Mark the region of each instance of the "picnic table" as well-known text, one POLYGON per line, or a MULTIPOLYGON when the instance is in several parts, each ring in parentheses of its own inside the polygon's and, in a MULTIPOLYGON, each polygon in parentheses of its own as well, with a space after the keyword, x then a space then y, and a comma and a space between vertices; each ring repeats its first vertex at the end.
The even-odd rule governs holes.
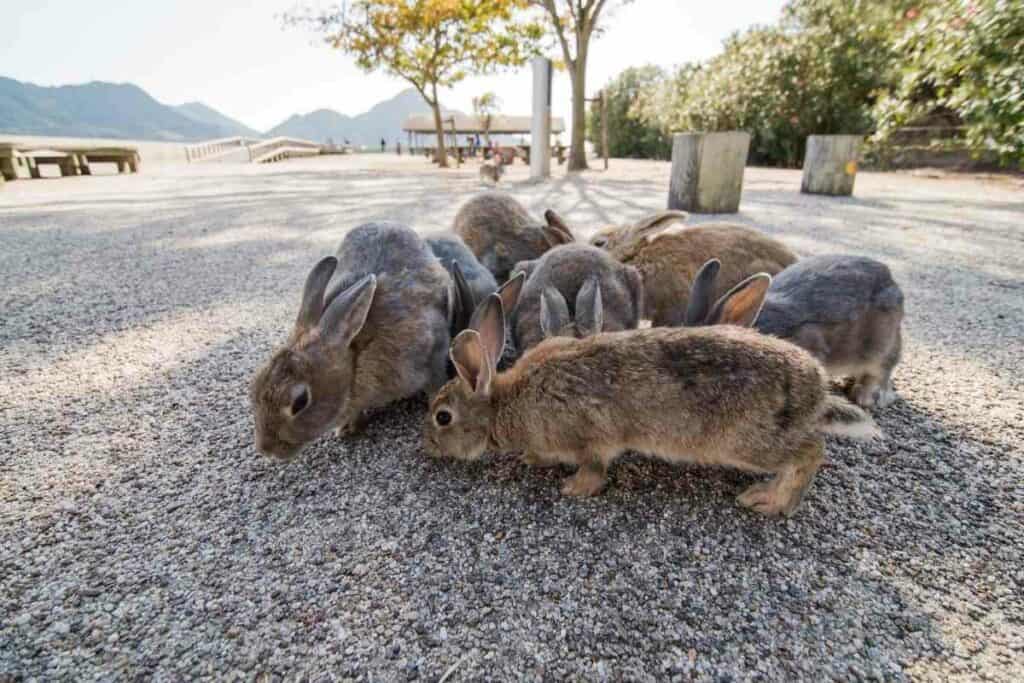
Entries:
MULTIPOLYGON (((559 144, 552 146, 552 154, 558 161, 559 165, 565 164, 566 158, 566 146, 559 144)), ((519 154, 523 159, 525 164, 529 165, 530 161, 530 150, 531 146, 527 144, 517 145, 517 147, 519 154)))
POLYGON ((42 178, 39 166, 49 164, 57 165, 62 176, 92 175, 90 164, 97 163, 116 163, 119 173, 131 172, 137 174, 140 163, 138 148, 131 146, 120 146, 77 144, 48 144, 44 143, 30 144, 0 141, 0 175, 5 180, 14 180, 25 177, 42 178))

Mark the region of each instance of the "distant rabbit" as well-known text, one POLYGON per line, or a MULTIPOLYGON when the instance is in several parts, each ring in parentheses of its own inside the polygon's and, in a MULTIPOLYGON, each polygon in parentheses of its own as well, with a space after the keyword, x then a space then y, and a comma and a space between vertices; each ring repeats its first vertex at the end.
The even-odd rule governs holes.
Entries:
POLYGON ((474 461, 489 449, 501 452, 522 451, 527 462, 578 464, 579 470, 563 485, 563 493, 578 496, 596 495, 607 483, 607 469, 618 456, 629 450, 652 454, 672 462, 718 464, 775 476, 750 486, 737 499, 740 504, 764 514, 791 514, 801 501, 824 457, 824 433, 870 439, 880 433, 870 416, 860 408, 828 392, 825 370, 807 352, 788 342, 738 327, 658 328, 599 334, 581 339, 557 338, 546 340, 523 356, 511 369, 498 375, 495 361, 504 345, 505 326, 500 298, 492 294, 473 326, 454 339, 450 353, 459 377, 445 385, 432 400, 424 429, 424 446, 431 455, 474 461))
POLYGON ((482 162, 479 172, 481 182, 485 182, 489 181, 496 186, 505 172, 503 157, 500 155, 495 155, 493 159, 482 162))
POLYGON ((604 229, 591 239, 591 244, 607 250, 614 257, 637 268, 643 277, 646 299, 646 312, 654 326, 670 325, 679 320, 687 307, 690 287, 701 265, 716 257, 723 264, 713 294, 716 298, 747 277, 761 271, 773 275, 797 261, 797 257, 782 243, 756 230, 738 225, 712 223, 686 227, 679 230, 665 231, 671 224, 684 219, 686 214, 670 211, 655 214, 632 226, 604 229))
POLYGON ((546 211, 544 223, 532 218, 523 206, 510 195, 499 192, 487 192, 474 196, 460 208, 454 220, 453 228, 483 265, 488 268, 500 283, 509 279, 513 266, 518 262, 539 258, 546 251, 556 246, 575 241, 572 233, 557 214, 551 210, 546 211))
POLYGON ((904 297, 888 267, 870 258, 845 255, 823 255, 800 260, 772 278, 762 274, 749 279, 712 305, 714 282, 718 269, 717 260, 707 263, 695 280, 685 325, 728 323, 754 326, 758 331, 791 341, 807 350, 819 360, 834 379, 849 377, 854 381, 848 389, 849 397, 862 407, 886 407, 896 399, 892 383, 892 372, 900 357, 904 297))
POLYGON ((257 373, 251 385, 250 396, 255 419, 257 449, 269 455, 286 459, 331 428, 350 433, 362 427, 364 410, 380 407, 423 391, 432 392, 444 383, 452 305, 450 278, 421 238, 409 228, 395 223, 368 223, 351 230, 340 244, 337 256, 324 258, 313 268, 306 281, 298 316, 288 341, 257 373), (336 284, 328 291, 332 276, 336 284))
POLYGON ((485 300, 487 296, 499 288, 494 276, 477 259, 458 235, 451 232, 440 232, 428 235, 424 238, 428 246, 447 271, 452 280, 454 297, 453 323, 451 333, 452 337, 467 327, 471 316, 477 305, 485 300))
POLYGON ((617 331, 636 328, 642 315, 643 287, 639 272, 635 268, 620 263, 601 250, 584 244, 568 244, 548 251, 539 260, 518 263, 515 270, 529 274, 517 304, 509 317, 516 349, 520 354, 550 336, 566 336, 581 337, 604 331, 617 331))

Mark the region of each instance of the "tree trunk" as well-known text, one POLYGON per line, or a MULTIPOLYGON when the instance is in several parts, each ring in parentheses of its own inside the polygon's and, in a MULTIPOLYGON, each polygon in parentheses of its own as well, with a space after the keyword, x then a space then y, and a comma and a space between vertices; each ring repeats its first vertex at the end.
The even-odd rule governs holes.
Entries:
POLYGON ((569 171, 587 170, 589 167, 586 160, 584 143, 586 130, 586 91, 585 86, 586 60, 586 53, 582 52, 577 55, 577 60, 570 72, 572 84, 572 130, 571 137, 569 171))
POLYGON ((435 96, 431 104, 433 112, 437 138, 436 161, 439 167, 447 168, 448 166, 446 150, 444 138, 445 134, 442 120, 439 102, 436 97, 436 87, 435 89, 435 96))

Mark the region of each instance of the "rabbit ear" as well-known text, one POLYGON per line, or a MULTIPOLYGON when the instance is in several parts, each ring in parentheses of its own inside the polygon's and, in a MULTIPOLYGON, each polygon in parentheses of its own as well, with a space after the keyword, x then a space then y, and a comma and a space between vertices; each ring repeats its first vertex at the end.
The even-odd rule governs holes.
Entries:
POLYGON ((371 307, 376 287, 376 276, 371 274, 364 277, 340 293, 330 302, 319 323, 321 339, 328 345, 336 349, 347 348, 363 327, 371 307))
POLYGON ((635 238, 646 237, 669 227, 674 223, 684 221, 688 218, 688 214, 682 211, 674 210, 668 210, 655 213, 645 217, 633 225, 630 230, 630 235, 635 238))
POLYGON ((711 298, 715 283, 721 264, 718 259, 711 259, 700 268, 691 285, 688 303, 683 323, 684 327, 695 326, 703 324, 707 318, 713 304, 711 298))
POLYGON ((571 237, 572 237, 572 231, 565 220, 556 212, 552 209, 547 209, 544 214, 545 221, 549 227, 556 228, 562 231, 571 237))
POLYGON ((707 324, 725 324, 749 327, 754 325, 762 309, 767 291, 770 286, 772 279, 768 273, 758 273, 742 281, 725 294, 715 305, 708 317, 707 324))
POLYGON ((317 263, 307 277, 304 288, 298 316, 295 323, 296 329, 304 331, 316 327, 323 313, 324 303, 324 293, 337 267, 338 261, 334 256, 328 256, 317 263))
POLYGON ((452 320, 453 335, 469 326, 471 318, 476 306, 476 302, 473 294, 458 262, 453 261, 451 265, 455 305, 452 320))
POLYGON ((489 396, 491 383, 494 371, 485 351, 480 334, 476 330, 469 329, 459 333, 452 343, 449 354, 458 376, 466 385, 469 390, 484 396, 489 396))
POLYGON ((559 215, 555 211, 548 209, 544 214, 546 225, 542 227, 545 239, 552 248, 560 245, 574 242, 575 238, 571 230, 559 215))
POLYGON ((633 305, 633 315, 631 327, 636 327, 645 315, 644 305, 645 295, 642 275, 636 267, 626 265, 624 268, 625 275, 633 305))
POLYGON ((505 346, 505 324, 502 301, 499 295, 495 293, 490 295, 485 301, 478 306, 471 321, 470 328, 478 332, 482 346, 488 356, 492 369, 496 368, 505 346))
POLYGON ((511 314, 517 304, 526 276, 524 272, 515 272, 499 289, 497 293, 501 300, 503 311, 506 315, 511 314))
POLYGON ((570 314, 566 300, 558 290, 552 287, 546 287, 542 293, 540 304, 541 304, 540 323, 544 338, 556 336, 571 322, 570 314))
POLYGON ((583 285, 577 294, 575 306, 575 319, 578 331, 583 336, 589 336, 601 332, 603 325, 603 307, 601 289, 598 277, 590 277, 583 285))
MULTIPOLYGON (((514 274, 522 273, 524 277, 524 282, 529 279, 530 276, 536 268, 540 261, 540 259, 533 259, 516 262, 511 271, 514 274)), ((508 307, 505 308, 506 312, 509 311, 508 307)))

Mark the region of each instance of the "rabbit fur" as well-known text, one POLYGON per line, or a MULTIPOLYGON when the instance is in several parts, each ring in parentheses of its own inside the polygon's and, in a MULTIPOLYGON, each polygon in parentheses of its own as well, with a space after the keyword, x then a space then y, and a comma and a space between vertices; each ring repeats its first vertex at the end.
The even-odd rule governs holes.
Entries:
POLYGON ((672 325, 681 320, 687 307, 690 287, 701 266, 713 257, 719 259, 722 265, 713 294, 717 298, 744 279, 761 271, 773 275, 795 262, 798 258, 782 243, 756 230, 744 226, 725 223, 711 223, 671 230, 666 229, 686 218, 682 212, 668 211, 654 214, 635 224, 602 229, 590 239, 590 243, 604 249, 621 262, 632 265, 640 271, 645 287, 645 309, 654 326, 672 325))
POLYGON ((513 267, 517 262, 539 258, 543 253, 556 246, 574 241, 573 234, 553 210, 546 211, 544 222, 535 220, 519 202, 509 195, 501 192, 486 192, 474 196, 460 208, 453 222, 453 230, 466 244, 481 263, 490 270, 498 282, 504 282, 509 279, 513 267))
POLYGON ((834 254, 810 257, 799 261, 772 278, 764 274, 750 278, 711 306, 711 298, 718 266, 717 260, 709 261, 695 278, 685 325, 722 323, 717 313, 724 305, 747 310, 749 322, 760 332, 788 340, 807 350, 821 362, 833 379, 850 378, 846 391, 850 399, 863 407, 886 407, 896 399, 891 374, 901 356, 901 325, 904 312, 904 295, 885 264, 866 257, 834 254), (759 278, 759 286, 749 287, 750 282, 759 278), (706 319, 700 320, 702 310, 708 312, 706 319))
POLYGON ((864 410, 827 391, 827 378, 821 365, 803 349, 782 340, 739 327, 655 328, 598 334, 581 339, 561 337, 546 340, 528 352, 509 370, 498 375, 495 360, 503 345, 505 330, 501 300, 492 295, 474 325, 454 339, 450 354, 459 374, 432 399, 424 428, 424 448, 434 456, 474 460, 487 451, 522 451, 530 462, 576 464, 579 470, 563 485, 563 494, 582 496, 593 495, 605 488, 608 467, 626 450, 635 450, 676 462, 716 464, 774 476, 747 488, 737 499, 740 504, 763 514, 792 514, 804 496, 824 456, 823 434, 844 434, 859 438, 877 437, 877 427, 864 410))
POLYGON ((364 224, 348 232, 334 257, 323 258, 307 277, 298 316, 287 342, 258 371, 249 390, 255 420, 257 449, 282 460, 295 456, 303 447, 333 427, 348 434, 362 427, 363 412, 424 391, 433 392, 446 381, 445 369, 452 309, 452 297, 449 276, 421 238, 405 225, 384 222, 364 224))
POLYGON ((592 246, 577 243, 557 247, 545 253, 539 260, 517 263, 514 270, 528 275, 517 304, 509 317, 516 349, 520 354, 550 336, 584 336, 602 331, 616 331, 636 328, 642 316, 643 286, 639 272, 633 267, 619 263, 605 252, 592 246))

